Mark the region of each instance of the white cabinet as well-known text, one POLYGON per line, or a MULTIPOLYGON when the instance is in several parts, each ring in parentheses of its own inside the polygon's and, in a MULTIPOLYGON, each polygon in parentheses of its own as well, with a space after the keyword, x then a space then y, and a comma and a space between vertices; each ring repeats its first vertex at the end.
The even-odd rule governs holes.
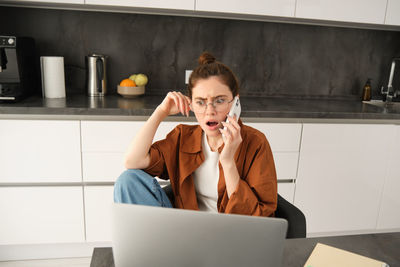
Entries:
POLYGON ((81 182, 80 130, 79 121, 75 121, 11 120, 0 120, 0 183, 16 183, 25 182, 29 183, 46 182, 81 182))
POLYGON ((21 244, 46 243, 59 243, 84 242, 83 198, 82 187, 76 186, 49 187, 0 187, 0 212, 1 216, 0 233, 0 245, 21 244))
POLYGON ((388 0, 387 5, 386 15, 385 24, 393 25, 397 25, 400 26, 400 0, 388 0))
POLYGON ((270 144, 273 153, 275 164, 278 180, 295 180, 297 176, 298 157, 299 155, 300 141, 302 125, 297 123, 290 124, 274 123, 244 123, 247 125, 256 128, 265 134, 270 144))
POLYGON ((396 134, 394 139, 390 139, 390 143, 392 144, 392 152, 389 160, 388 169, 386 176, 380 207, 379 220, 378 218, 377 228, 382 230, 385 229, 400 229, 400 186, 400 166, 399 162, 400 158, 400 126, 396 126, 396 134))
POLYGON ((293 17, 295 9, 295 0, 250 0, 246 1, 236 0, 222 0, 218 1, 208 0, 196 0, 196 11, 207 11, 214 12, 233 13, 242 14, 263 15, 274 16, 293 17))
POLYGON ((279 195, 289 202, 292 203, 294 202, 295 184, 294 182, 287 183, 283 183, 278 181, 278 191, 279 195))
POLYGON ((113 202, 113 186, 85 186, 84 191, 85 206, 86 234, 86 241, 89 242, 107 241, 111 241, 111 206, 113 202))
POLYGON ((394 125, 322 124, 304 124, 303 129, 299 163, 299 167, 294 204, 300 208, 306 216, 308 234, 312 233, 341 232, 371 230, 375 229, 378 216, 380 200, 389 157, 389 153, 394 137, 394 125))
POLYGON ((140 121, 125 122, 119 121, 82 121, 81 124, 82 146, 82 165, 83 181, 115 181, 121 173, 125 170, 124 165, 124 155, 131 141, 138 131, 143 126, 144 122, 140 121))
POLYGON ((297 0, 295 17, 300 18, 337 21, 379 24, 384 24, 387 0, 371 0, 367 1, 361 0, 326 0, 322 1, 316 0, 297 0))
POLYGON ((189 10, 194 11, 194 0, 154 0, 150 1, 144 0, 85 0, 85 4, 105 5, 116 6, 137 7, 142 8, 153 8, 168 9, 185 10, 189 10))
MULTIPOLYGON (((144 124, 144 121, 81 121, 82 141, 83 181, 99 182, 97 181, 105 182, 107 181, 112 182, 116 180, 121 173, 125 170, 124 164, 124 156, 132 140, 136 134, 144 124)), ((154 141, 161 140, 177 125, 182 122, 170 122, 166 121, 161 123, 154 137, 154 141)), ((185 124, 195 124, 189 123, 185 122, 185 124)))
POLYGON ((288 201, 293 203, 295 188, 295 184, 297 176, 298 163, 302 125, 298 123, 244 123, 247 125, 256 128, 265 134, 270 144, 274 159, 278 182, 278 193, 288 201), (281 180, 289 180, 287 182, 281 180))

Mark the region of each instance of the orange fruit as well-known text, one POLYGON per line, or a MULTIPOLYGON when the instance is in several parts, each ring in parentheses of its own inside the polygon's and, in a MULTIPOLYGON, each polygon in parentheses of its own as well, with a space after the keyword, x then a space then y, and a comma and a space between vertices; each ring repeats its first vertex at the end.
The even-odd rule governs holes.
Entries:
POLYGON ((130 79, 125 79, 120 82, 120 86, 127 87, 136 87, 136 85, 134 81, 130 79))

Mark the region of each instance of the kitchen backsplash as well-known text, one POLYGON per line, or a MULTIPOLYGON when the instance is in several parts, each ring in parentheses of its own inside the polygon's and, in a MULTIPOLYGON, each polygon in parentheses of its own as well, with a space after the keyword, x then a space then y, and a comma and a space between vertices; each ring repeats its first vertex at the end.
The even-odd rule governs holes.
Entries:
POLYGON ((241 86, 241 95, 252 96, 334 97, 360 97, 366 78, 372 78, 373 95, 377 95, 382 84, 387 85, 391 59, 396 56, 400 56, 400 32, 342 28, 263 22, 134 14, 24 8, 0 7, 0 34, 5 35, 30 36, 35 38, 39 55, 56 55, 65 57, 65 65, 67 93, 86 93, 85 84, 85 56, 93 52, 108 55, 108 92, 115 95, 117 84, 132 73, 146 73, 149 77, 146 94, 164 94, 170 90, 185 91, 184 76, 185 70, 196 68, 198 56, 204 51, 208 51, 232 68, 239 78, 241 86))

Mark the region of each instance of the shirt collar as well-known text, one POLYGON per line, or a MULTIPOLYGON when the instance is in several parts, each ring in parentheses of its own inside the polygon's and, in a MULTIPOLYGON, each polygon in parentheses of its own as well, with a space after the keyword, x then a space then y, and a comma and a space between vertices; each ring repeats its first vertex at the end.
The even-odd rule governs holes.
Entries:
POLYGON ((181 139, 182 141, 180 145, 180 149, 182 152, 189 153, 197 153, 201 151, 202 149, 202 132, 203 132, 199 124, 194 127, 188 128, 187 130, 182 132, 182 137, 181 139))

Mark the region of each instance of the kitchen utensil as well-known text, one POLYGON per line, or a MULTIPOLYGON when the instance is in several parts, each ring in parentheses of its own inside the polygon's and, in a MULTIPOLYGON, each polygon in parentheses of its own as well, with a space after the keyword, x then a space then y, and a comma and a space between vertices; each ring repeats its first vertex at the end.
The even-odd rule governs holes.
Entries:
POLYGON ((106 70, 107 56, 98 54, 91 54, 86 56, 87 78, 87 88, 89 96, 104 96, 107 91, 107 77, 106 70))

